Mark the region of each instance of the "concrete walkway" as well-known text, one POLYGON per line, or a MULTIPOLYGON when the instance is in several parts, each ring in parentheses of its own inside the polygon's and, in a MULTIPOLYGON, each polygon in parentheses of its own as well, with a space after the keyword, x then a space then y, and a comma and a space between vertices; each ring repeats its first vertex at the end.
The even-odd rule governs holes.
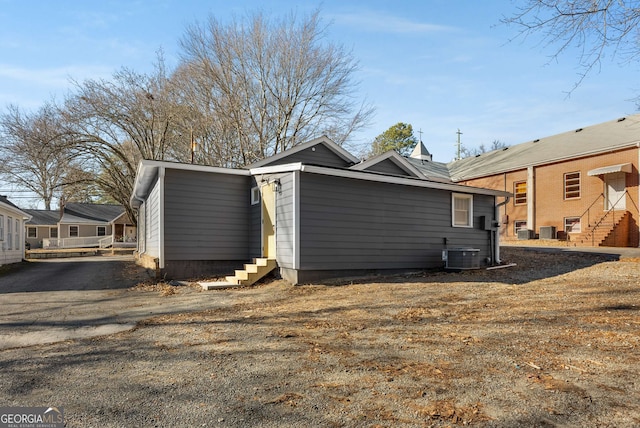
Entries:
POLYGON ((525 243, 521 244, 509 243, 501 243, 501 246, 506 247, 512 247, 543 251, 556 252, 580 252, 602 254, 618 255, 621 258, 636 258, 640 257, 640 248, 624 247, 578 247, 562 245, 529 245, 525 243))

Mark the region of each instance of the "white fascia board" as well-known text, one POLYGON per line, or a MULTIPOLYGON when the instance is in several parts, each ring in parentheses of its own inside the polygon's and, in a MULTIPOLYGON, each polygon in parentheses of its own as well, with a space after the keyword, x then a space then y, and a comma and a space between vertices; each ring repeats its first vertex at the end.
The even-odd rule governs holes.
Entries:
POLYGON ((249 170, 252 176, 256 175, 260 175, 278 173, 297 171, 302 171, 302 165, 301 161, 296 163, 284 164, 280 165, 276 165, 263 167, 253 168, 249 170))
POLYGON ((476 194, 505 197, 513 195, 508 192, 462 185, 429 181, 417 178, 408 178, 349 170, 334 169, 307 165, 303 165, 301 171, 311 173, 363 180, 377 182, 417 187, 429 188, 459 192, 459 193, 476 194))

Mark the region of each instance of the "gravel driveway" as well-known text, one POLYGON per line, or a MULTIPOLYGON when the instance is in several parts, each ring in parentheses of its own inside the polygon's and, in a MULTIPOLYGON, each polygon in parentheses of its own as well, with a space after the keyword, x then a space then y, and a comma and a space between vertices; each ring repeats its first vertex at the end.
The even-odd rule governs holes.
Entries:
POLYGON ((69 427, 99 426, 104 427, 298 427, 302 426, 369 427, 475 426, 490 427, 640 427, 640 286, 640 258, 572 253, 551 253, 504 247, 503 260, 517 264, 517 268, 451 273, 438 272, 382 278, 370 282, 292 287, 278 280, 246 289, 200 292, 191 287, 140 287, 130 292, 146 294, 149 300, 164 299, 168 308, 185 296, 195 295, 212 306, 199 312, 160 314, 138 324, 136 329, 112 335, 0 351, 0 403, 7 406, 62 406, 69 427))

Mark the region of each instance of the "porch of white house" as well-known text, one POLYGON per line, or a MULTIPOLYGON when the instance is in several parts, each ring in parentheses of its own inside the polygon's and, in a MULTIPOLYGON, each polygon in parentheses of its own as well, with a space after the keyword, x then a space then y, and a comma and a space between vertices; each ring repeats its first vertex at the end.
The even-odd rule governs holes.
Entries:
POLYGON ((115 224, 112 228, 112 234, 107 236, 90 236, 78 237, 56 238, 44 238, 42 241, 42 249, 58 249, 81 248, 98 248, 102 249, 109 248, 136 248, 137 244, 135 236, 129 237, 123 232, 131 225, 121 224, 115 224))

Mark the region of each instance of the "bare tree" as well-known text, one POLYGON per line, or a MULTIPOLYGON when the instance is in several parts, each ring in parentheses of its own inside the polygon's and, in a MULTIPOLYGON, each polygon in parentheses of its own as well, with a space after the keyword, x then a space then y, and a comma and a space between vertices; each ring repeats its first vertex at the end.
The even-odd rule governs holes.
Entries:
POLYGON ((498 140, 494 140, 488 149, 484 144, 480 144, 477 148, 473 148, 461 147, 461 157, 464 158, 475 156, 492 151, 506 148, 509 145, 505 143, 498 140))
POLYGON ((66 132, 75 154, 89 162, 96 173, 96 181, 102 190, 127 209, 130 218, 134 218, 129 201, 133 188, 138 162, 142 159, 164 160, 173 159, 176 151, 173 145, 186 144, 179 138, 177 110, 172 101, 169 81, 160 55, 153 74, 141 74, 125 68, 114 74, 113 80, 89 80, 76 84, 78 91, 66 100, 63 111, 68 124, 66 132))
POLYGON ((594 68, 598 68, 606 52, 610 52, 613 58, 616 54, 626 61, 637 61, 640 54, 640 27, 640 9, 636 1, 626 0, 525 0, 515 15, 501 19, 503 23, 516 25, 520 30, 520 36, 525 37, 539 32, 547 44, 555 46, 554 58, 574 46, 580 49, 579 61, 582 71, 574 87, 574 90, 594 68))
POLYGON ((205 102, 209 113, 214 117, 210 134, 222 137, 223 145, 222 151, 229 152, 228 143, 235 141, 235 151, 230 158, 244 165, 274 154, 321 134, 326 134, 340 144, 344 143, 353 132, 365 126, 373 113, 372 108, 365 103, 358 104, 353 98, 357 85, 353 78, 358 65, 349 52, 324 40, 326 29, 320 22, 317 11, 301 21, 293 14, 279 20, 273 20, 259 13, 240 21, 235 20, 226 27, 212 17, 204 24, 190 26, 182 40, 184 76, 190 77, 191 92, 201 92, 199 99, 205 102))
POLYGON ((31 191, 43 202, 46 209, 51 209, 52 200, 59 195, 65 185, 74 183, 75 179, 67 175, 70 169, 76 167, 69 157, 69 153, 65 148, 62 134, 60 117, 56 109, 50 104, 46 104, 34 113, 25 112, 14 105, 9 106, 6 113, 0 116, 0 173, 6 181, 23 190, 31 191))

